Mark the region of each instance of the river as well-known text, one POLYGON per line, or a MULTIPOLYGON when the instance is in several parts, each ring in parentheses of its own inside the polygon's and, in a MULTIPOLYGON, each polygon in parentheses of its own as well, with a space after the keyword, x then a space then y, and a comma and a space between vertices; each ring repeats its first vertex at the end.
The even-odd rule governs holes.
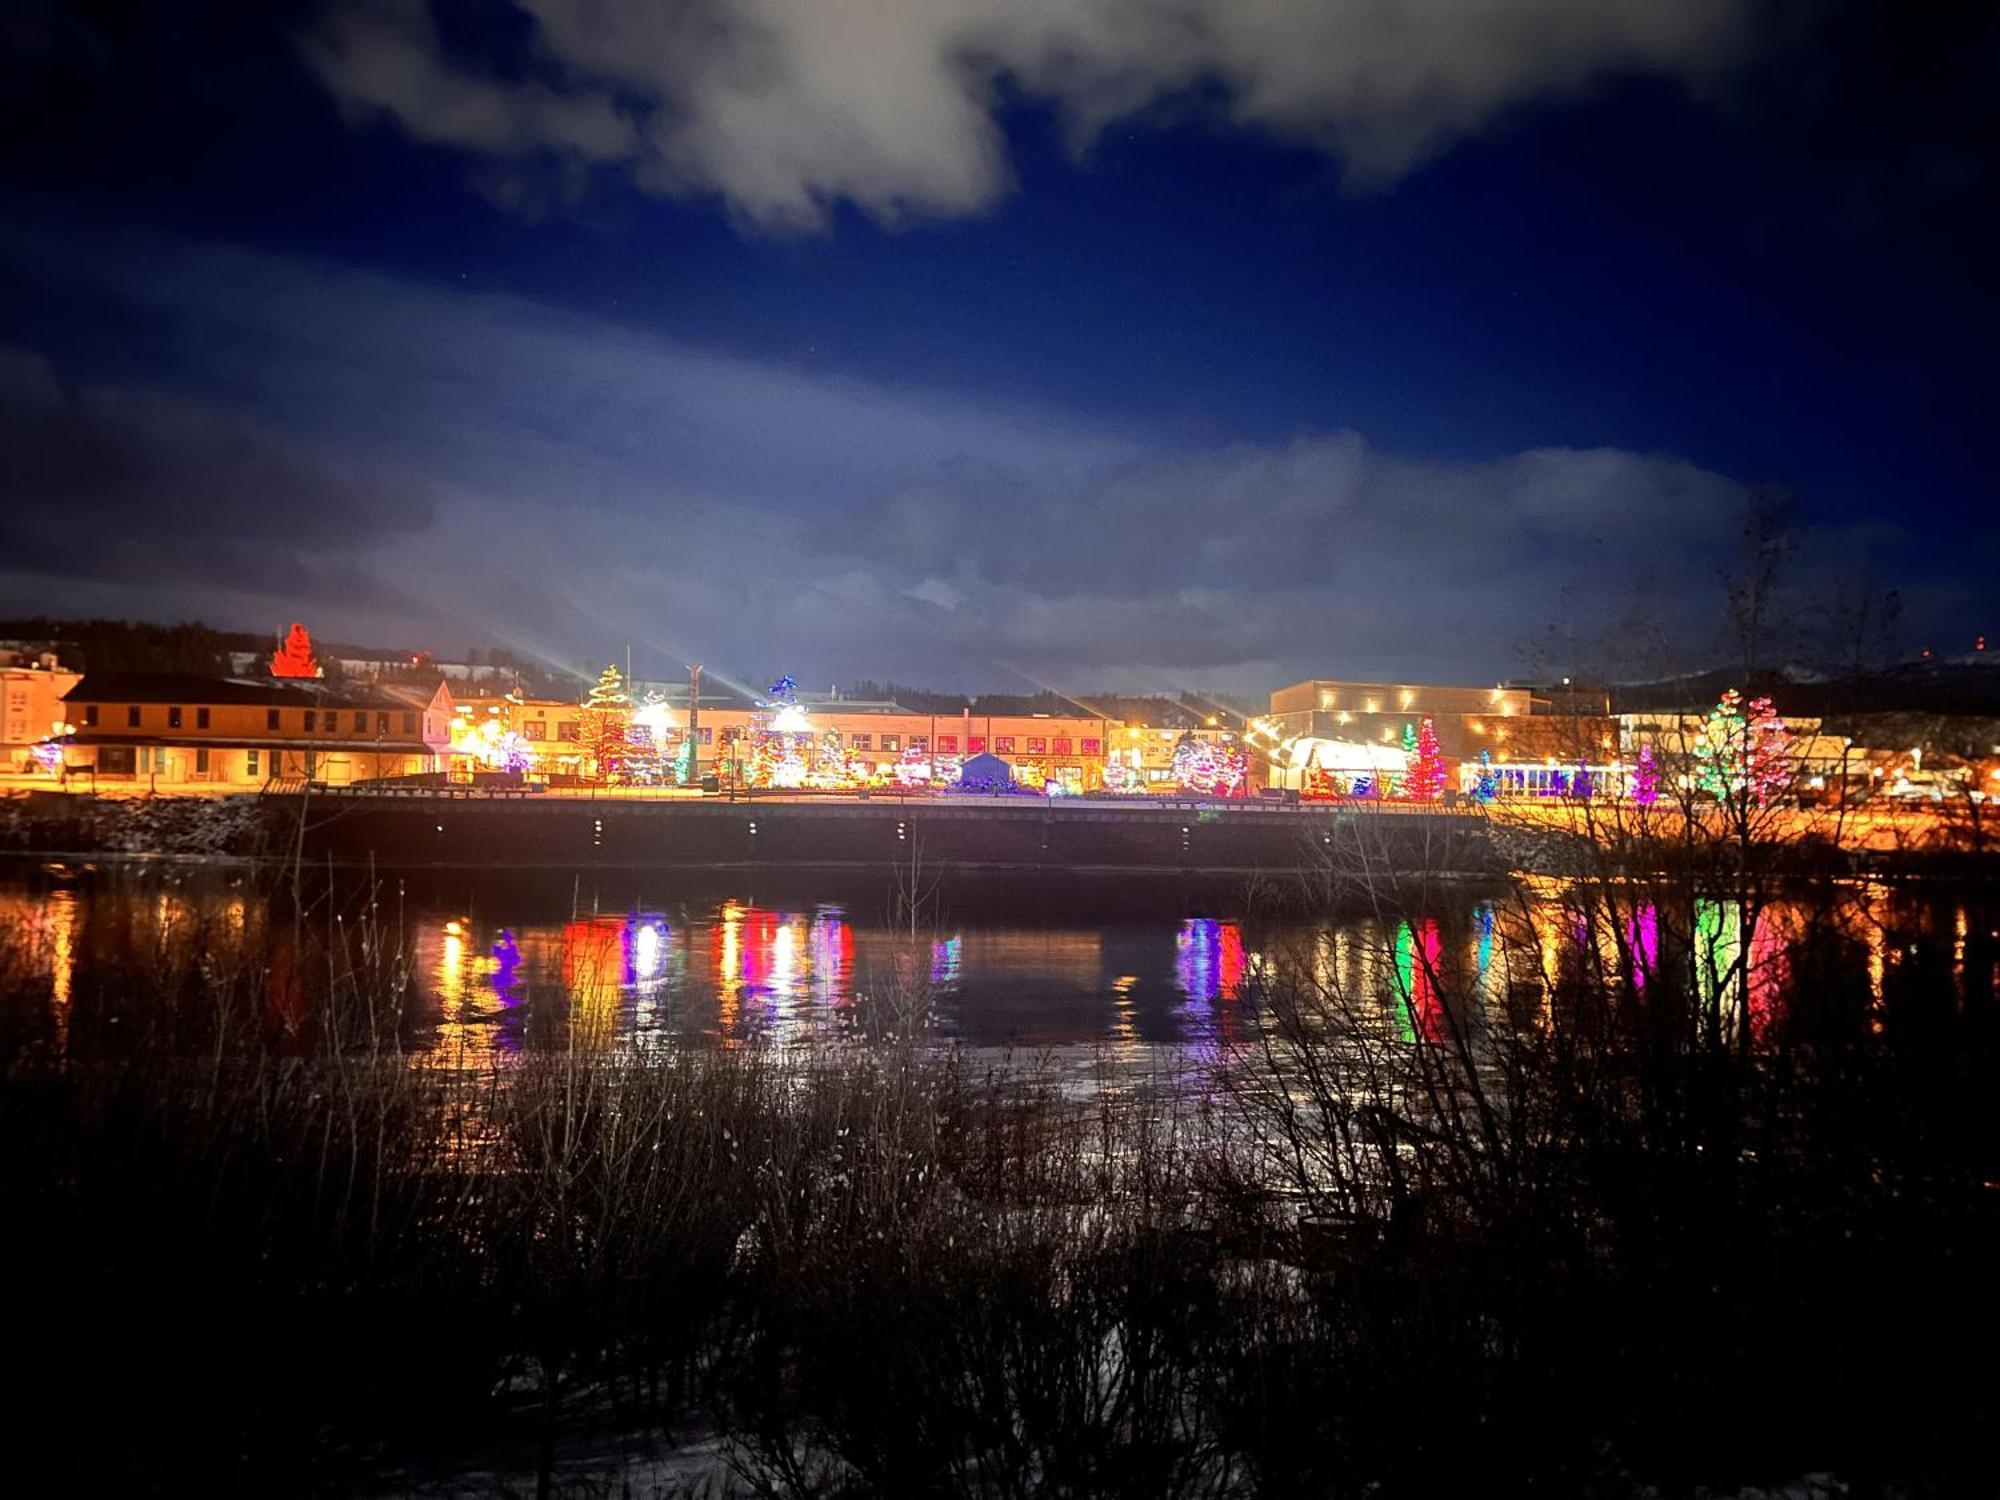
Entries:
MULTIPOLYGON (((1247 893, 1103 880, 1060 886, 1001 879, 957 883, 899 918, 893 890, 814 876, 656 879, 485 875, 421 882, 344 880, 310 895, 303 916, 252 866, 106 862, 98 865, 0 865, 0 952, 7 1045, 54 1045, 79 1054, 161 1045, 157 1013, 220 981, 259 993, 273 1034, 303 1033, 286 980, 301 929, 323 935, 313 960, 389 981, 359 988, 401 995, 392 1024, 398 1045, 485 1063, 533 1048, 829 1043, 921 1019, 928 1035, 975 1051, 1142 1068, 1210 1057, 1262 1034, 1257 978, 1281 964, 1379 1004, 1386 1029, 1413 1039, 1508 1010, 1544 1006, 1562 971, 1597 943, 1554 888, 1443 887, 1394 915, 1363 908, 1315 920, 1262 915, 1247 893)), ((1876 1004, 1899 971, 1944 976, 1959 996, 1992 990, 1993 928, 1959 894, 1862 890, 1843 920, 1852 958, 1876 1004)), ((1747 941, 1731 908, 1707 902, 1694 929, 1720 967, 1744 955, 1752 1015, 1764 1022, 1781 1006, 1802 915, 1783 904, 1767 911, 1747 941)), ((1620 935, 1630 952, 1657 962, 1661 937, 1644 909, 1620 935)))

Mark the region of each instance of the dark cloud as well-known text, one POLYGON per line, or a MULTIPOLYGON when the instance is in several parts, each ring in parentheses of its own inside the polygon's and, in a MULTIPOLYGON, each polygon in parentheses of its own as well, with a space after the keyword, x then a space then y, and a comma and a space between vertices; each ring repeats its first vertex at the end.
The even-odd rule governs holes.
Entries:
MULTIPOLYGON (((1520 670, 1522 643, 1554 622, 1571 642, 1626 621, 1696 654, 1713 638, 1716 560, 1729 549, 1743 486, 1681 459, 1609 449, 1548 448, 1450 464, 1383 452, 1357 432, 1307 433, 1286 444, 1209 447, 968 394, 879 386, 698 350, 531 304, 225 248, 140 240, 90 254, 15 237, 10 252, 45 277, 68 277, 188 353, 171 386, 136 379, 62 386, 44 362, 18 354, 0 365, 0 440, 27 523, 6 588, 14 605, 54 606, 76 578, 177 585, 177 611, 214 615, 251 585, 366 634, 369 612, 430 621, 445 642, 493 640, 567 663, 639 645, 749 676, 787 668, 814 682, 870 675, 985 685, 1023 674, 1076 685, 1256 687, 1306 673, 1488 680, 1520 670)), ((1817 538, 1820 552, 1894 557, 1902 534, 1887 525, 1817 538)))
POLYGON ((64 385, 45 356, 0 346, 0 473, 6 474, 10 571, 64 579, 297 594, 365 589, 379 600, 383 594, 352 561, 388 541, 426 531, 437 517, 427 488, 348 470, 331 456, 250 417, 179 390, 147 386, 64 385))

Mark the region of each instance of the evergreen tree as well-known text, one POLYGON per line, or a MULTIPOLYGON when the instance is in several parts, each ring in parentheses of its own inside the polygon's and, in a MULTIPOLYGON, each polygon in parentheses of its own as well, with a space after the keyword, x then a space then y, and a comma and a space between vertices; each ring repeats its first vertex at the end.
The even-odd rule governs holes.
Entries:
POLYGON ((1704 721, 1693 749, 1696 785, 1719 800, 1728 800, 1742 790, 1746 782, 1748 727, 1742 711, 1740 692, 1732 688, 1725 691, 1704 721))
POLYGON ((1632 798, 1637 805, 1648 807, 1655 805, 1658 795, 1659 769, 1653 747, 1649 744, 1641 747, 1637 758, 1632 781, 1632 798))
POLYGON ((1497 798, 1499 790, 1498 775, 1492 764, 1490 752, 1482 751, 1477 775, 1472 793, 1473 800, 1481 804, 1489 804, 1497 798))
POLYGON ((1414 799, 1427 802, 1436 801, 1441 795, 1445 786, 1446 770, 1433 719, 1425 717, 1417 728, 1414 738, 1414 757, 1408 773, 1408 795, 1414 799))
POLYGON ((1783 719, 1778 715, 1770 697, 1760 697, 1749 704, 1745 760, 1746 781, 1751 794, 1759 806, 1768 805, 1783 795, 1789 787, 1793 772, 1791 735, 1783 719))
POLYGON ((1697 784, 1720 800, 1746 799, 1749 804, 1762 808, 1784 794, 1792 776, 1792 749, 1790 732, 1768 696, 1753 700, 1746 710, 1738 690, 1727 690, 1704 722, 1694 750, 1697 784))
POLYGON ((282 644, 271 656, 269 666, 272 677, 291 679, 318 678, 323 674, 313 652, 310 636, 302 623, 292 622, 282 644))

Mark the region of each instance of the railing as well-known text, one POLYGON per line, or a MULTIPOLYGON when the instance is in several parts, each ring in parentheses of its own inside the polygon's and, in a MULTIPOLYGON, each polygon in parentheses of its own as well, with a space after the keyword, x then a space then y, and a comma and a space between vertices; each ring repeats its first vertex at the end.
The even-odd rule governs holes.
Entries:
MULTIPOLYGON (((1150 796, 1044 796, 1032 794, 875 790, 849 792, 764 789, 708 792, 679 788, 613 787, 552 787, 538 783, 504 787, 452 783, 414 785, 381 782, 338 785, 312 784, 311 796, 344 800, 536 801, 551 804, 578 802, 612 804, 693 802, 704 806, 775 805, 810 807, 916 807, 1033 809, 1049 813, 1126 811, 1299 816, 1303 815, 1476 816, 1481 810, 1470 805, 1417 804, 1369 799, 1284 801, 1256 798, 1211 798, 1150 796)), ((307 783, 296 779, 266 783, 265 795, 288 797, 302 795, 307 783)))

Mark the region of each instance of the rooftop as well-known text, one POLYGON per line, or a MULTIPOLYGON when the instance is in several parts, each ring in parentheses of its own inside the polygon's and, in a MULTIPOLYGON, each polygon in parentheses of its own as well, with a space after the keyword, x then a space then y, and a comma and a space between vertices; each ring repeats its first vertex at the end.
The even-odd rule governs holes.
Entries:
POLYGON ((286 679, 243 677, 212 677, 188 673, 89 672, 64 695, 64 702, 318 708, 422 708, 430 702, 432 692, 388 686, 358 686, 311 679, 286 679))

